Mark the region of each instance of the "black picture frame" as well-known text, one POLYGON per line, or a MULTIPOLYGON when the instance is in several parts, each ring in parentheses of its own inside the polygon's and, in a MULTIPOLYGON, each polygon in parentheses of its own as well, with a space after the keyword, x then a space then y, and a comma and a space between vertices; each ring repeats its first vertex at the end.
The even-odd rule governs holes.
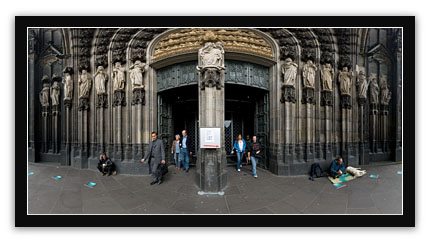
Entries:
POLYGON ((306 227, 324 227, 334 225, 326 221, 342 221, 343 216, 356 216, 345 223, 336 223, 336 227, 411 227, 415 226, 415 115, 415 16, 338 16, 334 17, 298 16, 294 17, 284 16, 206 16, 181 17, 163 16, 78 16, 52 16, 48 17, 38 16, 16 16, 15 21, 15 190, 15 227, 79 227, 106 226, 102 221, 114 221, 107 226, 121 227, 164 227, 168 226, 177 227, 306 227), (115 27, 119 26, 130 27, 185 27, 189 26, 200 27, 298 27, 403 27, 403 79, 406 83, 403 87, 403 157, 407 157, 403 162, 403 215, 398 215, 72 215, 27 215, 27 186, 26 182, 27 156, 27 130, 22 128, 27 126, 28 100, 24 96, 19 85, 28 77, 21 67, 26 66, 27 56, 27 27, 115 27))

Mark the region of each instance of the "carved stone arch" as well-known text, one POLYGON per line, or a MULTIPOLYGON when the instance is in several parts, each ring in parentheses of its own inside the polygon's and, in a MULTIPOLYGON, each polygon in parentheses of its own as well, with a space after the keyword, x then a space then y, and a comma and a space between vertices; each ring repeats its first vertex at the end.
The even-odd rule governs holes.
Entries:
POLYGON ((316 36, 310 29, 298 28, 289 28, 288 30, 294 35, 298 42, 299 48, 300 46, 300 51, 299 55, 302 61, 306 62, 307 60, 311 60, 315 62, 317 59, 319 44, 316 36))
POLYGON ((281 60, 285 60, 287 58, 291 58, 294 62, 298 59, 300 51, 299 42, 293 33, 292 33, 287 29, 259 29, 262 31, 270 35, 272 40, 277 44, 274 44, 279 51, 277 52, 278 56, 277 61, 281 60))
MULTIPOLYGON (((212 31, 220 31, 220 33, 216 33, 220 38, 221 42, 225 44, 224 48, 226 52, 226 58, 235 59, 244 59, 253 60, 265 66, 270 66, 274 64, 278 57, 279 49, 278 45, 273 38, 260 30, 245 28, 219 28, 212 31), (221 31, 225 31, 227 36, 228 31, 246 32, 251 34, 253 39, 257 45, 262 45, 262 51, 255 47, 253 50, 242 47, 239 45, 232 45, 228 40, 222 39, 223 35, 221 31), (252 56, 255 58, 244 58, 244 56, 252 56)), ((200 46, 200 38, 207 29, 203 28, 179 28, 175 29, 170 29, 161 34, 148 43, 146 56, 148 64, 159 67, 195 59, 197 59, 197 53, 200 46), (182 32, 191 33, 190 41, 186 43, 178 41, 184 48, 177 52, 169 53, 160 55, 158 50, 163 48, 167 44, 160 42, 169 40, 175 44, 175 40, 171 39, 166 39, 172 36, 174 39, 176 35, 181 35, 182 32), (148 59, 152 57, 154 59, 148 59)), ((239 32, 237 36, 242 36, 239 32)), ((232 33, 233 37, 236 33, 232 33)))
POLYGON ((98 29, 98 30, 95 34, 95 39, 92 52, 94 57, 94 62, 96 66, 101 65, 105 67, 109 66, 108 65, 108 57, 109 47, 112 41, 112 37, 114 34, 118 29, 115 29, 110 28, 106 29, 98 29))
POLYGON ((336 52, 337 50, 335 37, 333 33, 330 29, 326 28, 320 28, 316 29, 312 29, 313 33, 317 36, 319 44, 320 54, 320 63, 322 64, 326 64, 328 63, 332 65, 332 67, 335 67, 336 59, 336 52))

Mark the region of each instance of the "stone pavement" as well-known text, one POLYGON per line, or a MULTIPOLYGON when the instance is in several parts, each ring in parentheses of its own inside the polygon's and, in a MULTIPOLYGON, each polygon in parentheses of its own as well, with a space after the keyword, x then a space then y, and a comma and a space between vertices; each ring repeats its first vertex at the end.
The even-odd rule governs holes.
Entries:
POLYGON ((236 214, 240 213, 257 214, 402 214, 402 175, 398 175, 397 171, 402 169, 401 164, 391 164, 368 166, 361 166, 369 172, 363 177, 347 182, 347 186, 337 190, 327 178, 319 178, 314 181, 308 180, 308 176, 280 177, 262 169, 258 169, 259 179, 254 179, 250 171, 250 166, 244 166, 241 172, 235 171, 234 167, 228 167, 228 186, 223 196, 217 195, 197 195, 198 189, 194 181, 195 169, 191 168, 189 173, 176 170, 174 166, 170 166, 164 182, 160 185, 150 185, 151 176, 134 176, 130 175, 102 176, 98 171, 90 170, 83 170, 67 167, 59 167, 52 165, 29 163, 27 170, 35 175, 28 175, 28 214, 236 214), (91 181, 98 183, 93 189, 83 185, 91 181), (369 178, 369 174, 376 174, 380 177, 376 179, 369 178), (61 175, 62 179, 56 180, 51 177, 61 175))

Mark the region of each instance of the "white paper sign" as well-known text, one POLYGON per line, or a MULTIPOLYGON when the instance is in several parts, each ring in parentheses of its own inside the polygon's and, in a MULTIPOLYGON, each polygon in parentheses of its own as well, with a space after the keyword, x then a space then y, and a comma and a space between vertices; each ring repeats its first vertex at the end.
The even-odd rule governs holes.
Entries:
POLYGON ((221 138, 220 128, 202 128, 204 127, 200 128, 200 148, 213 149, 221 148, 220 142, 221 138))

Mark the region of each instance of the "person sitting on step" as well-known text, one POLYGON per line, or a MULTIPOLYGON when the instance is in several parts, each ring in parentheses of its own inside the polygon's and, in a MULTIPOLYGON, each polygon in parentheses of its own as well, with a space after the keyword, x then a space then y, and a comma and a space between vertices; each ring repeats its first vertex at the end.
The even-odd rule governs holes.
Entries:
POLYGON ((339 157, 332 161, 332 162, 330 166, 330 176, 331 176, 336 179, 337 178, 341 176, 342 176, 343 173, 345 173, 345 169, 343 161, 341 157, 339 157))

